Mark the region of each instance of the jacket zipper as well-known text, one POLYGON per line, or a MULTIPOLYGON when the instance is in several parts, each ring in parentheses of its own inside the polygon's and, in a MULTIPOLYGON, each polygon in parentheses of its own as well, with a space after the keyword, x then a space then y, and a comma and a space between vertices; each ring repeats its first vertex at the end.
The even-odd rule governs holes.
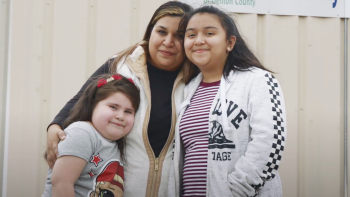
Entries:
MULTIPOLYGON (((162 156, 164 150, 167 145, 170 144, 169 147, 172 143, 171 139, 170 142, 169 139, 171 138, 171 134, 172 130, 174 130, 173 133, 175 136, 175 130, 176 120, 171 122, 173 123, 172 124, 170 129, 169 136, 166 143, 160 153, 158 158, 155 158, 155 172, 153 178, 151 190, 151 196, 158 196, 158 193, 159 191, 154 191, 155 189, 156 181, 158 176, 159 164, 159 157, 162 156), (158 192, 156 193, 154 192, 158 192)), ((172 110, 175 110, 176 112, 176 108, 175 104, 173 104, 175 102, 174 99, 174 93, 179 83, 176 79, 174 83, 175 85, 173 89, 172 94, 172 110)), ((172 117, 171 117, 173 120, 173 114, 174 112, 172 112, 172 117)), ((175 117, 176 117, 176 113, 175 112, 175 117)), ((158 184, 159 186, 159 183, 158 184)))
POLYGON ((155 160, 155 170, 158 171, 158 163, 159 159, 157 157, 155 160))
MULTIPOLYGON (((155 172, 153 174, 153 178, 151 188, 150 194, 151 197, 156 196, 158 196, 157 192, 155 196, 154 192, 155 194, 154 188, 155 190, 155 185, 157 174, 158 176, 159 162, 159 158, 155 158, 155 156, 148 139, 148 147, 151 148, 153 155, 153 156, 155 163, 155 172)), ((151 102, 150 100, 148 111, 148 118, 147 122, 149 122, 151 107, 151 102)), ((144 77, 136 75, 137 76, 145 83, 146 79, 145 81, 144 77)), ((128 67, 135 73, 131 66, 128 67)), ((146 195, 147 197, 147 193, 148 187, 146 187, 146 195)), ((148 91, 150 95, 150 87, 146 92, 148 91)), ((147 78, 149 77, 147 71, 147 78)), ((145 127, 148 128, 148 127, 149 126, 145 127)), ((148 81, 149 83, 149 80, 148 81)), ((162 151, 161 152, 162 154, 162 151)))
POLYGON ((158 161, 159 163, 159 158, 155 158, 155 171, 153 175, 152 185, 151 190, 151 196, 154 197, 152 196, 156 196, 159 194, 155 195, 155 190, 154 192, 155 188, 155 184, 158 173, 159 166, 158 163, 159 165, 158 161))

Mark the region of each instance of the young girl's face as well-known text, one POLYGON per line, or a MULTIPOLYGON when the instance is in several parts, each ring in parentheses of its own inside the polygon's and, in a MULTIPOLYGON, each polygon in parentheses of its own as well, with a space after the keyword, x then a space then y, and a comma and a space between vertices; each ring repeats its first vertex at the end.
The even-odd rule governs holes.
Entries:
POLYGON ((134 122, 135 112, 131 102, 123 93, 118 92, 114 93, 105 99, 100 101, 96 106, 93 112, 92 117, 92 123, 96 129, 104 138, 115 141, 119 139, 128 134, 132 127, 134 122))
POLYGON ((200 13, 194 15, 189 21, 186 29, 184 43, 185 52, 190 61, 194 63, 202 71, 208 71, 218 69, 223 69, 228 55, 227 50, 230 46, 229 42, 226 37, 226 32, 222 26, 219 19, 216 15, 205 13, 200 13))

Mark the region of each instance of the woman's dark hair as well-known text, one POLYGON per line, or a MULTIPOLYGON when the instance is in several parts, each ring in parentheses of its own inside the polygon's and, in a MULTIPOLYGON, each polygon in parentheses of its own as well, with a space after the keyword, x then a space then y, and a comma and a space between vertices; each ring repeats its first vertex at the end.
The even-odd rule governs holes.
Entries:
POLYGON ((121 52, 116 54, 116 58, 114 59, 112 64, 110 68, 110 72, 112 73, 116 73, 117 71, 117 66, 121 60, 125 61, 127 56, 129 56, 138 46, 142 46, 144 50, 147 57, 148 58, 150 58, 149 49, 149 42, 154 25, 156 24, 158 20, 166 16, 180 17, 184 17, 186 13, 193 11, 193 9, 191 6, 181 2, 177 1, 168 1, 160 6, 154 13, 148 25, 144 34, 143 39, 142 41, 132 46, 121 52))
MULTIPOLYGON (((113 94, 119 92, 124 94, 131 102, 135 112, 138 110, 140 101, 140 93, 138 88, 130 81, 126 78, 120 75, 122 78, 117 80, 113 80, 108 82, 102 87, 97 87, 99 79, 107 79, 113 76, 110 74, 104 74, 100 75, 86 88, 77 102, 70 112, 68 118, 64 121, 63 125, 63 129, 67 128, 71 123, 78 121, 88 121, 92 122, 92 117, 93 111, 98 103, 113 94)), ((119 149, 122 157, 124 160, 125 138, 126 137, 116 140, 119 149)))
MULTIPOLYGON (((233 49, 229 52, 224 68, 223 74, 226 79, 231 71, 246 71, 253 67, 257 67, 269 71, 262 65, 258 59, 252 52, 249 48, 240 34, 234 21, 229 15, 217 8, 213 6, 204 6, 194 10, 194 11, 188 14, 184 17, 182 19, 179 26, 179 32, 184 36, 189 21, 193 16, 197 14, 201 14, 205 13, 212 14, 218 17, 222 26, 226 32, 226 37, 229 42, 231 36, 236 36, 236 42, 233 49)), ((198 67, 196 66, 186 58, 185 60, 184 73, 184 80, 187 85, 200 71, 198 67)))

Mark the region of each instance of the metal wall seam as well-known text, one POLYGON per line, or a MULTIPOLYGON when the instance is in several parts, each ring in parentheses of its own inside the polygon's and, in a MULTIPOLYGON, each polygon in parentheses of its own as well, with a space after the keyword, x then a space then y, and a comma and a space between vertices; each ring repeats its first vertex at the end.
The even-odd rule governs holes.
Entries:
POLYGON ((97 29, 97 10, 98 2, 95 0, 90 0, 88 6, 89 7, 88 12, 88 28, 87 39, 88 37, 87 44, 87 52, 86 50, 87 55, 86 62, 87 62, 86 69, 89 72, 85 72, 85 78, 89 78, 91 74, 95 71, 96 63, 96 41, 97 37, 96 33, 97 29))
POLYGON ((347 71, 347 49, 348 45, 347 34, 348 34, 347 27, 347 18, 345 18, 344 21, 344 46, 344 196, 346 197, 348 196, 347 192, 348 194, 347 188, 348 190, 348 180, 347 182, 348 176, 347 167, 348 163, 347 154, 348 154, 347 147, 348 149, 347 142, 347 109, 348 111, 347 102, 347 93, 348 95, 347 85, 348 81, 347 76, 348 78, 347 71))
POLYGON ((6 63, 7 69, 6 92, 5 105, 5 125, 4 146, 3 169, 2 186, 1 185, 2 192, 2 197, 6 197, 7 195, 7 174, 8 158, 9 136, 9 129, 10 107, 10 81, 11 79, 10 75, 11 71, 11 50, 12 32, 11 34, 12 26, 12 1, 8 0, 8 19, 8 23, 7 25, 8 29, 7 34, 8 41, 7 42, 7 59, 6 63))
POLYGON ((130 30, 131 34, 129 44, 130 46, 135 44, 140 41, 139 38, 138 34, 140 30, 139 27, 139 3, 140 5, 139 0, 134 0, 130 1, 131 6, 131 10, 130 15, 131 21, 130 30))

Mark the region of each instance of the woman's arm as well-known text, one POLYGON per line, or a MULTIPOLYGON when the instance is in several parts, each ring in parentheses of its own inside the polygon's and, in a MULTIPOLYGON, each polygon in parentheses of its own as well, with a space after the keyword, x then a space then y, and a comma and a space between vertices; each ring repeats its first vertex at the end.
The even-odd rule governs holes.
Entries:
POLYGON ((62 126, 64 121, 69 115, 70 110, 72 109, 80 97, 82 93, 86 88, 92 81, 92 79, 93 79, 99 75, 109 73, 109 69, 111 64, 113 61, 113 59, 110 59, 91 75, 90 77, 85 83, 77 94, 69 101, 67 103, 61 110, 48 127, 47 138, 47 156, 46 160, 50 168, 52 168, 56 160, 58 152, 57 147, 59 141, 65 139, 65 135, 62 129, 62 126))
POLYGON ((52 196, 55 197, 73 197, 75 196, 74 185, 81 173, 86 164, 85 160, 78 157, 72 156, 63 156, 58 159, 53 169, 52 174, 52 196))

